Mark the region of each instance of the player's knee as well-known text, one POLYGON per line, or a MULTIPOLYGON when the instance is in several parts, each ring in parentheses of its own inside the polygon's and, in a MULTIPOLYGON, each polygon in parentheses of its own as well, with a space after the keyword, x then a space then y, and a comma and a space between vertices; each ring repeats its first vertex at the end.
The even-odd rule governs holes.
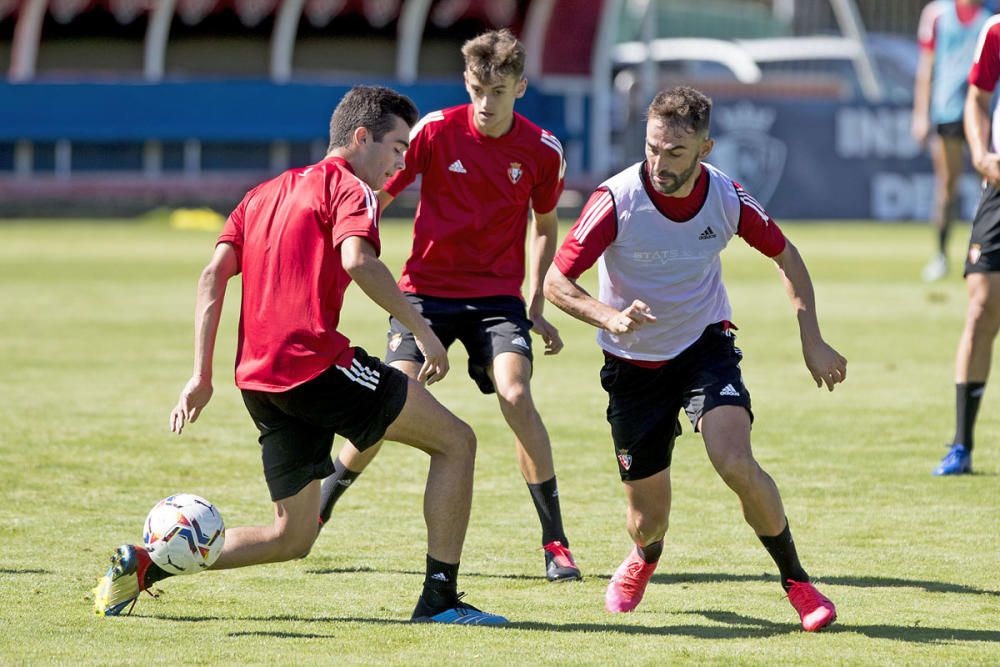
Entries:
POLYGON ((477 447, 477 439, 472 427, 463 421, 456 419, 454 424, 447 428, 444 432, 447 438, 445 445, 445 453, 450 456, 465 458, 474 460, 477 447))
POLYGON ((288 524, 276 525, 276 535, 282 560, 291 560, 303 557, 309 553, 316 538, 317 532, 313 523, 311 530, 303 526, 292 526, 288 524))
POLYGON ((530 391, 527 384, 516 382, 502 388, 498 388, 498 392, 502 401, 514 410, 527 410, 532 409, 530 391))
POLYGON ((759 466, 752 457, 739 453, 732 453, 719 457, 715 464, 716 470, 725 483, 732 489, 739 490, 750 487, 760 470, 759 466))

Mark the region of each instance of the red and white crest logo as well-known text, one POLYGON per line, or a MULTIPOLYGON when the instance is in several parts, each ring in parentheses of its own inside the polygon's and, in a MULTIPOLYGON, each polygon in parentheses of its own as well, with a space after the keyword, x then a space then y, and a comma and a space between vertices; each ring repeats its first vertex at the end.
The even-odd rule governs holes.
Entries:
POLYGON ((511 162, 509 168, 507 172, 509 178, 512 183, 516 185, 520 179, 523 173, 521 167, 521 163, 511 162))
POLYGON ((621 448, 618 452, 617 458, 623 469, 627 471, 630 469, 632 461, 632 456, 626 452, 628 451, 621 448))
POLYGON ((981 258, 982 252, 980 244, 971 244, 969 248, 968 255, 969 263, 974 264, 978 263, 979 259, 981 258))

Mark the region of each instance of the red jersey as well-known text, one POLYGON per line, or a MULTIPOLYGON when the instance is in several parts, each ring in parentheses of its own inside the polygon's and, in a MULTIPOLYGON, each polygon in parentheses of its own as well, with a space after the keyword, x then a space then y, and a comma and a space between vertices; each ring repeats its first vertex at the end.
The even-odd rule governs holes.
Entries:
POLYGON ((415 218, 413 248, 398 283, 402 291, 440 297, 465 298, 508 295, 520 296, 525 272, 525 239, 530 207, 541 214, 553 211, 563 188, 564 164, 561 143, 552 135, 515 112, 511 130, 498 139, 481 134, 474 125, 471 103, 427 114, 413 129, 405 159, 406 166, 386 183, 384 190, 395 197, 421 173, 420 200, 415 218))
POLYGON ((217 243, 229 243, 235 249, 242 275, 242 301, 236 364, 236 385, 242 389, 281 392, 313 379, 334 364, 349 367, 354 354, 347 338, 337 331, 344 293, 352 279, 342 266, 340 244, 348 237, 361 236, 381 250, 377 227, 379 209, 376 195, 353 172, 347 161, 335 156, 308 167, 290 170, 252 189, 230 215, 217 243))
MULTIPOLYGON (((591 196, 554 259, 554 263, 563 275, 575 280, 594 264, 616 237, 618 225, 613 199, 607 189, 599 188, 591 196)), ((740 215, 737 234, 752 247, 769 257, 776 257, 784 250, 786 243, 783 233, 755 199, 744 191, 738 183, 734 183, 740 202, 740 215)), ((642 179, 646 192, 660 213, 671 223, 680 224, 692 219, 704 206, 708 193, 709 178, 706 169, 701 166, 701 172, 691 193, 684 198, 672 197, 660 193, 650 186, 648 179, 642 179)), ((642 167, 648 175, 648 162, 642 167)))
POLYGON ((992 92, 995 88, 1000 75, 1000 16, 995 16, 987 21, 980 34, 968 81, 972 84, 985 91, 992 92))

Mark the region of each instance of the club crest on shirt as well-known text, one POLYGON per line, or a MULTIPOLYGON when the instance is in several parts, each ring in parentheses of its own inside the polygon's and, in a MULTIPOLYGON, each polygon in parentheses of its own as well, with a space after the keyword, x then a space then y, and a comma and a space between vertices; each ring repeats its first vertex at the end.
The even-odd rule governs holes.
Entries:
POLYGON ((507 171, 508 176, 511 182, 516 185, 520 179, 523 173, 521 167, 521 163, 515 162, 511 162, 508 170, 507 171))
POLYGON ((388 347, 390 351, 395 352, 399 347, 402 341, 402 335, 399 333, 394 333, 390 338, 388 343, 388 347))
POLYGON ((982 253, 981 246, 980 244, 971 244, 969 248, 968 255, 968 259, 970 264, 976 264, 981 257, 982 253))
POLYGON ((624 449, 619 449, 618 452, 617 457, 620 463, 624 470, 628 471, 630 469, 632 461, 632 456, 628 454, 628 450, 624 449))

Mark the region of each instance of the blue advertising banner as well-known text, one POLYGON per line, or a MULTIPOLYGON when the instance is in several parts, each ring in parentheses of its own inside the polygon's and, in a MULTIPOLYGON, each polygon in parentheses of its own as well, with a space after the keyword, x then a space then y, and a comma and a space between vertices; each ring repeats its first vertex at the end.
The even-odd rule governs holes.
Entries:
MULTIPOLYGON (((915 142, 910 133, 911 115, 910 107, 778 100, 771 101, 714 99, 712 132, 717 144, 708 160, 737 180, 777 218, 789 219, 846 219, 921 220, 929 218, 934 194, 933 170, 926 150, 915 142)), ((959 186, 959 216, 970 220, 978 203, 981 181, 968 164, 959 186)))

